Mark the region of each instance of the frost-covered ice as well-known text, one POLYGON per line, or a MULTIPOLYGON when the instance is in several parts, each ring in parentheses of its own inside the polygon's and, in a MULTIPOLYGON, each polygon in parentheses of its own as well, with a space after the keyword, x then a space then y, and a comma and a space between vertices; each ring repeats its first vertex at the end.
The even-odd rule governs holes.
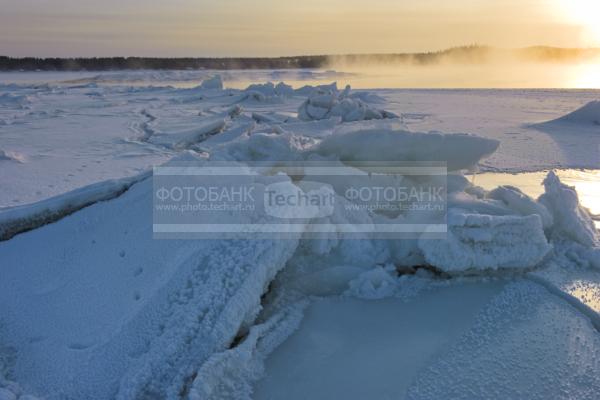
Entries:
POLYGON ((487 283, 478 285, 470 284, 428 289, 409 299, 391 297, 375 301, 350 298, 325 298, 314 301, 305 312, 305 316, 298 330, 267 359, 265 376, 255 387, 254 398, 258 400, 275 399, 367 399, 401 398, 420 371, 432 359, 470 327, 479 311, 489 300, 502 291, 503 283, 487 283))
POLYGON ((398 118, 397 115, 391 112, 374 108, 359 98, 351 95, 349 86, 339 93, 336 86, 330 89, 318 88, 310 93, 308 99, 303 102, 298 111, 298 117, 302 120, 315 120, 328 119, 334 117, 339 117, 344 122, 391 118, 398 118))
POLYGON ((412 399, 471 398, 571 398, 592 399, 600 388, 598 376, 599 339, 597 331, 571 307, 535 284, 524 281, 509 283, 500 281, 476 284, 457 284, 446 287, 432 287, 409 299, 396 298, 374 301, 350 299, 324 299, 315 301, 305 313, 305 318, 297 332, 267 359, 265 377, 255 385, 255 399, 302 398, 320 399, 405 398, 412 399))
POLYGON ((531 283, 519 282, 509 286, 488 304, 468 332, 439 356, 429 367, 424 369, 408 390, 406 399, 438 399, 442 397, 461 399, 484 398, 497 399, 518 398, 541 399, 593 399, 600 390, 600 382, 598 373, 600 352, 600 337, 589 321, 567 304, 542 288, 531 283))
POLYGON ((464 213, 451 211, 448 220, 448 236, 446 240, 432 240, 424 239, 420 241, 419 247, 422 251, 427 262, 447 272, 476 270, 481 269, 520 269, 536 267, 551 249, 544 234, 542 223, 539 215, 521 216, 499 216, 464 213))
MULTIPOLYGON (((537 124, 566 114, 597 96, 597 92, 541 91, 414 91, 410 90, 338 91, 336 83, 295 88, 285 83, 258 83, 239 89, 227 88, 232 72, 157 72, 157 77, 203 81, 191 87, 125 85, 154 78, 151 71, 108 73, 70 83, 0 85, 0 238, 0 284, 0 397, 31 395, 47 398, 132 399, 147 398, 188 399, 292 398, 522 398, 593 398, 600 390, 600 318, 600 239, 591 212, 582 206, 577 191, 551 171, 535 195, 516 186, 481 187, 461 174, 479 169, 530 170, 557 167, 598 167, 598 137, 592 119, 594 102, 580 110, 576 124, 537 124), (340 232, 327 236, 307 236, 318 220, 306 221, 302 240, 152 240, 152 181, 143 171, 170 160, 225 161, 241 164, 257 160, 274 167, 289 161, 328 161, 368 176, 360 161, 444 161, 448 168, 448 231, 446 240, 416 239, 348 240, 340 232)), ((349 214, 343 206, 323 219, 332 224, 373 226, 382 222, 417 223, 420 216, 408 209, 393 213, 365 210, 349 214)), ((439 182, 440 177, 395 177, 411 189, 439 182)), ((342 194, 349 182, 339 178, 330 182, 336 201, 351 204, 342 194)), ((282 177, 287 188, 305 187, 310 179, 282 177)), ((275 79, 287 74, 248 71, 275 79)))

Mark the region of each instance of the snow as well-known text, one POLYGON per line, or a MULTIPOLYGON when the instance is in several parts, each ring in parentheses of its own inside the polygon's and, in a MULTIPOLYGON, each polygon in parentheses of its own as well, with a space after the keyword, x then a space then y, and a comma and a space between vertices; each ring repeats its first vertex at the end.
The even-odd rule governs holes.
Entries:
POLYGON ((149 177, 150 173, 143 173, 136 176, 100 182, 71 191, 33 204, 4 208, 0 208, 0 240, 6 240, 18 233, 36 228, 55 221, 96 202, 109 200, 118 196, 134 184, 149 177))
POLYGON ((580 108, 568 114, 558 118, 552 121, 547 122, 547 124, 560 123, 566 123, 588 125, 600 125, 600 100, 589 102, 580 108))
POLYGON ((24 157, 20 154, 15 152, 7 151, 0 149, 0 161, 12 161, 20 163, 24 163, 26 161, 24 157))
POLYGON ((0 285, 3 344, 18 349, 18 357, 9 368, 11 377, 31 393, 48 398, 109 398, 131 399, 147 396, 175 398, 191 369, 199 367, 210 355, 227 347, 242 324, 256 314, 261 292, 292 254, 296 241, 200 241, 152 240, 152 220, 147 216, 151 206, 151 180, 147 179, 133 186, 119 198, 95 204, 57 222, 18 236, 0 244, 0 257, 5 267, 0 285))
POLYGON ((260 377, 264 369, 264 358, 282 343, 292 332, 296 330, 303 316, 303 311, 307 304, 307 301, 297 303, 282 311, 266 322, 253 326, 241 344, 233 349, 214 354, 200 369, 190 388, 189 395, 189 400, 205 400, 212 399, 217 400, 231 398, 240 399, 251 399, 252 389, 251 383, 260 377))
MULTIPOLYGON (((236 129, 253 115, 268 116, 287 123, 269 124, 269 128, 287 131, 298 128, 304 136, 323 136, 324 128, 309 122, 295 124, 298 108, 316 90, 340 93, 336 85, 306 86, 290 92, 288 86, 273 85, 273 90, 288 94, 275 96, 269 101, 244 101, 248 94, 242 89, 175 88, 166 85, 180 79, 190 84, 215 76, 214 71, 129 71, 91 74, 75 82, 61 82, 59 78, 80 77, 85 74, 22 73, 24 81, 15 73, 1 75, 0 94, 5 101, 0 107, 0 149, 5 153, 0 162, 0 177, 6 190, 0 191, 0 207, 30 203, 58 195, 95 182, 135 175, 172 157, 178 150, 149 143, 145 138, 153 132, 168 134, 193 130, 204 123, 203 119, 220 113, 240 102, 245 108, 237 122, 228 128, 236 129)), ((383 121, 402 121, 403 130, 415 131, 466 132, 501 142, 498 149, 479 164, 480 169, 511 171, 537 170, 560 167, 580 167, 597 168, 600 163, 600 138, 594 125, 572 124, 554 130, 532 126, 537 122, 558 117, 598 97, 595 91, 475 90, 385 90, 351 91, 348 98, 378 110, 382 108, 402 117, 383 121)), ((317 79, 343 76, 311 71, 266 71, 224 71, 221 75, 225 85, 250 79, 256 82, 302 76, 317 79)), ((268 91, 272 85, 253 86, 253 92, 268 91)), ((331 127, 336 122, 334 117, 321 121, 331 127)))
MULTIPOLYGON (((586 187, 572 187, 565 172, 547 172, 543 185, 533 190, 511 182, 477 186, 484 176, 467 179, 462 173, 484 169, 515 171, 600 165, 593 101, 576 113, 578 122, 549 127, 534 124, 541 119, 550 120, 598 96, 594 91, 399 90, 339 91, 336 83, 302 86, 270 83, 293 76, 303 81, 344 77, 336 72, 268 71, 132 71, 79 76, 75 82, 0 84, 0 328, 0 397, 120 399, 360 398, 491 398, 591 398, 599 389, 600 236, 594 227, 596 174, 586 171, 586 187), (447 182, 447 239, 431 240, 426 234, 406 239, 347 239, 341 230, 327 234, 313 232, 319 223, 371 226, 386 223, 416 223, 424 216, 411 211, 348 211, 353 202, 342 195, 353 181, 348 177, 324 178, 339 207, 326 215, 318 208, 302 226, 302 239, 202 240, 152 240, 152 180, 146 172, 150 166, 191 160, 200 164, 223 160, 244 167, 250 162, 261 161, 267 173, 289 162, 328 162, 369 178, 362 161, 444 162, 450 176, 394 177, 388 182, 414 188, 447 182), (185 80, 187 87, 165 86, 185 80)), ((311 190, 310 177, 281 177, 284 190, 311 190)))

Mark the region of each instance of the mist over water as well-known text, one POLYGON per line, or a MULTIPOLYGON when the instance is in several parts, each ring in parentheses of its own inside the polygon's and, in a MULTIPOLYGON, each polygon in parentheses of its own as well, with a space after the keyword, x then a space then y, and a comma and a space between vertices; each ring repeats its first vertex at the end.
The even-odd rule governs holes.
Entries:
MULTIPOLYGON (((285 82, 296 88, 307 84, 315 85, 337 81, 339 88, 348 84, 357 89, 410 88, 439 88, 446 89, 461 88, 478 89, 487 88, 510 89, 600 89, 600 57, 592 59, 563 62, 544 62, 513 60, 491 60, 483 62, 439 62, 427 64, 407 63, 361 63, 331 62, 328 69, 337 73, 317 80, 301 78, 295 80, 293 75, 285 78, 285 82)), ((257 80, 244 79, 243 75, 234 81, 226 81, 228 87, 243 89, 257 80)))
MULTIPOLYGON (((356 89, 381 88, 487 88, 600 89, 600 49, 554 48, 541 46, 517 49, 501 49, 483 46, 468 46, 454 48, 438 52, 405 54, 353 55, 329 56, 327 68, 338 73, 335 77, 339 86, 349 84, 356 89)), ((319 84, 323 81, 286 79, 286 83, 291 84, 296 87, 308 84, 319 84)), ((233 82, 234 87, 241 88, 248 82, 233 82)))
MULTIPOLYGON (((315 79, 308 79, 288 74, 284 77, 256 79, 239 74, 234 80, 225 79, 225 87, 243 89, 252 83, 276 82, 282 81, 297 88, 307 85, 318 85, 336 81, 341 88, 348 84, 355 89, 415 88, 424 89, 452 89, 456 88, 475 89, 600 89, 600 59, 596 61, 553 64, 549 63, 530 63, 524 62, 472 64, 445 64, 423 65, 400 64, 392 65, 338 65, 332 64, 329 68, 337 73, 315 79)), ((184 86, 192 86, 189 82, 184 86)))
POLYGON ((541 88, 600 88, 600 49, 567 49, 543 47, 534 47, 518 49, 500 49, 482 46, 468 46, 445 50, 440 52, 400 55, 332 56, 329 62, 331 69, 351 73, 351 85, 357 88, 541 88))
POLYGON ((355 67, 336 70, 353 73, 352 77, 344 77, 338 82, 351 84, 355 88, 558 88, 595 89, 600 88, 600 63, 559 65, 521 64, 514 63, 497 65, 491 64, 467 65, 439 65, 417 66, 412 65, 355 67))

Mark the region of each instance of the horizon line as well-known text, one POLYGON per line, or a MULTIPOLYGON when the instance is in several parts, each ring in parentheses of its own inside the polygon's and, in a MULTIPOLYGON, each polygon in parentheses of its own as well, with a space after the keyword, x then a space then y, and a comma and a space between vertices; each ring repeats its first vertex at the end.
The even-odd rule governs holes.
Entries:
POLYGON ((33 59, 60 59, 64 60, 73 59, 99 59, 122 58, 128 59, 132 58, 147 59, 209 59, 216 60, 220 59, 224 60, 233 59, 289 59, 307 57, 337 57, 360 56, 393 56, 416 55, 429 55, 442 54, 451 51, 474 49, 487 49, 505 51, 514 51, 534 49, 560 50, 563 51, 600 51, 600 47, 566 47, 546 45, 534 45, 519 47, 504 47, 480 44, 472 44, 468 45, 459 45, 436 50, 405 52, 362 53, 303 54, 274 56, 212 56, 208 55, 196 56, 166 56, 144 55, 131 55, 125 56, 121 55, 103 56, 64 56, 60 57, 52 56, 24 56, 16 57, 0 53, 0 58, 16 60, 33 59))

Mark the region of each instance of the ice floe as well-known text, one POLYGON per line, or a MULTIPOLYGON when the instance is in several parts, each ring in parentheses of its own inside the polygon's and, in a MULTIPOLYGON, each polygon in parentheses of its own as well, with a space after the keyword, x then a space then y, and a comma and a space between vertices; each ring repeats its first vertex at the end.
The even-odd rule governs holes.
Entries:
POLYGON ((343 122, 348 122, 366 120, 393 118, 398 118, 397 115, 391 112, 374 108, 358 97, 350 97, 350 86, 347 86, 345 90, 338 93, 335 87, 329 90, 320 88, 312 90, 307 100, 302 104, 298 110, 298 115, 301 120, 316 120, 327 119, 333 117, 340 117, 343 122))
POLYGON ((540 198, 540 202, 546 206, 552 213, 555 221, 555 226, 552 232, 556 235, 564 236, 585 246, 593 247, 599 245, 600 239, 598 232, 595 227, 589 211, 580 205, 577 193, 573 187, 562 184, 556 174, 551 171, 544 181, 545 192, 540 198))
POLYGON ((446 272, 495 269, 525 269, 535 267, 551 249, 544 234, 541 218, 537 215, 521 216, 501 216, 474 214, 468 214, 452 209, 448 216, 448 235, 446 240, 420 240, 419 245, 428 263, 446 272))
POLYGON ((216 75, 212 77, 204 80, 203 80, 199 87, 202 89, 211 89, 222 90, 223 88, 223 83, 222 79, 220 75, 216 75))

